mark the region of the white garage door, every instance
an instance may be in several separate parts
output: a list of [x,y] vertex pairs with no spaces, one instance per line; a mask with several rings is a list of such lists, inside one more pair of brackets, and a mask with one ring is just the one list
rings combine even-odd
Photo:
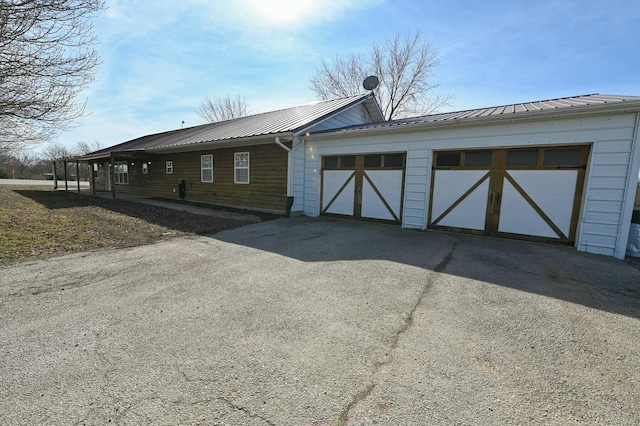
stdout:
[[402,215],[402,204],[404,183],[405,153],[393,153],[391,154],[381,154],[326,156],[322,158],[322,176],[321,211],[323,215],[333,215],[350,217],[358,219],[388,221],[400,223]]
[[587,160],[590,146],[555,146],[513,149],[453,151],[435,152],[428,224],[430,228],[438,228],[484,235],[490,235],[533,240],[574,243]]

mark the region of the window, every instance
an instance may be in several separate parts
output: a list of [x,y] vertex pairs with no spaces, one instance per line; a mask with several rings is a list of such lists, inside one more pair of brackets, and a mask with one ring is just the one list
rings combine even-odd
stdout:
[[115,183],[118,184],[128,184],[128,166],[127,162],[116,162],[115,165]]
[[338,168],[338,157],[334,156],[330,156],[332,157],[323,157],[323,168],[326,169],[334,169]]
[[147,164],[146,162],[142,164],[142,173],[144,174],[148,174],[148,162]]
[[507,166],[537,166],[538,160],[539,150],[535,149],[527,149],[523,150],[511,150],[507,152]]
[[166,161],[166,174],[172,174],[173,172],[173,161]]
[[545,150],[544,155],[543,166],[572,166],[576,167],[580,165],[581,149],[579,148],[567,148],[565,149],[549,149]]
[[351,168],[355,167],[356,161],[356,157],[353,155],[349,156],[341,156],[340,159],[340,167],[347,168]]
[[244,152],[242,153],[234,153],[234,183],[249,184],[249,152]]
[[444,167],[451,166],[460,166],[461,160],[461,154],[458,150],[457,152],[438,152],[436,159],[436,166]]
[[382,163],[382,155],[378,154],[376,155],[365,155],[364,158],[364,167],[367,168],[377,168],[381,167]]
[[384,157],[384,167],[389,168],[402,168],[404,165],[404,154],[385,154]]
[[476,166],[478,167],[491,166],[492,162],[492,158],[493,152],[490,150],[481,150],[479,151],[466,151],[464,160],[465,166]]
[[210,155],[201,155],[201,182],[213,182],[213,155],[209,154]]

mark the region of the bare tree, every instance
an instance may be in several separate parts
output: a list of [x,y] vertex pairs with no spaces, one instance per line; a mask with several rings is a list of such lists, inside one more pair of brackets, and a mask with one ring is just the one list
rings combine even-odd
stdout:
[[310,78],[310,88],[323,99],[355,95],[363,92],[362,82],[367,75],[374,74],[379,78],[380,84],[374,91],[380,103],[384,114],[387,119],[401,118],[413,115],[423,115],[435,112],[451,103],[452,96],[433,93],[439,84],[433,81],[434,70],[439,64],[439,58],[436,48],[430,43],[422,40],[420,32],[416,31],[413,35],[402,36],[397,33],[385,39],[384,43],[374,43],[366,57],[351,54],[345,58],[337,57],[334,63],[327,63],[323,58],[322,65]]
[[85,155],[95,151],[97,151],[103,148],[101,143],[96,140],[94,142],[78,141],[75,146],[74,151],[75,155]]
[[[56,168],[58,177],[62,177],[64,173],[64,168],[65,160],[73,156],[75,154],[65,146],[57,142],[53,142],[46,145],[46,146],[42,151],[42,155],[44,159],[56,163]],[[71,163],[67,162],[66,164],[67,170],[67,174],[70,175],[72,173],[73,167]]]
[[84,115],[85,103],[77,100],[77,94],[93,81],[98,63],[98,55],[93,47],[96,43],[90,18],[104,7],[102,0],[0,0],[0,145],[14,149],[51,139],[60,130],[68,129],[72,120]]
[[200,107],[195,110],[195,112],[206,120],[211,123],[242,117],[250,114],[250,109],[246,100],[239,96],[232,98],[229,94],[225,97],[213,100],[206,98],[202,103]]

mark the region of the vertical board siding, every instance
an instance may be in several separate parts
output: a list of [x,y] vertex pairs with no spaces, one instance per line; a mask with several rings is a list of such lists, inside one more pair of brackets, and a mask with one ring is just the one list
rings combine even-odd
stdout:
[[304,165],[305,169],[304,182],[304,202],[303,211],[305,215],[313,217],[319,216],[320,212],[319,208],[320,198],[320,157],[316,150],[315,144],[305,143],[304,151]]
[[418,229],[424,229],[426,226],[426,209],[429,185],[431,157],[429,149],[409,149],[407,153],[405,180],[405,194],[403,216],[403,227]]
[[294,197],[294,203],[292,207],[292,211],[297,212],[303,211],[305,190],[304,188],[305,168],[305,149],[304,142],[299,141],[298,137],[295,137],[292,144],[295,149],[292,156],[292,194]]
[[634,154],[634,135],[636,114],[604,114],[581,118],[542,120],[533,122],[505,123],[469,127],[398,131],[364,135],[348,134],[338,139],[334,136],[315,135],[313,142],[316,158],[312,161],[308,152],[305,158],[305,214],[317,217],[318,194],[320,186],[319,168],[319,157],[325,155],[353,154],[387,152],[407,152],[403,219],[402,227],[424,229],[426,225],[432,150],[448,150],[580,144],[592,144],[590,160],[580,213],[576,245],[579,250],[614,256],[621,243],[619,233],[627,198],[632,196],[627,189],[630,179],[637,180],[637,175],[629,176]]
[[[179,199],[178,180],[184,178],[186,186],[186,200],[199,201],[224,205],[284,212],[286,208],[287,172],[287,152],[274,144],[217,149],[183,153],[155,155],[129,161],[129,185],[117,185],[116,191],[165,198]],[[235,152],[250,152],[250,184],[234,184],[234,156]],[[214,163],[213,182],[201,182],[200,156],[212,154]],[[173,161],[173,174],[166,174],[165,161]],[[151,162],[148,167],[148,174],[142,174],[142,162]]]

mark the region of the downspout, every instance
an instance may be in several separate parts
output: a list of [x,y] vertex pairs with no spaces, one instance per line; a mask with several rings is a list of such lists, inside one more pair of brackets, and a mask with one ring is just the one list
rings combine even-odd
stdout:
[[287,191],[286,208],[286,212],[285,217],[290,217],[291,209],[293,205],[294,199],[292,192],[292,162],[293,150],[288,147],[281,142],[278,136],[275,139],[275,143],[287,152]]
[[115,200],[116,198],[116,191],[115,178],[116,174],[115,159],[113,153],[110,154],[111,174],[111,183],[112,199]]

